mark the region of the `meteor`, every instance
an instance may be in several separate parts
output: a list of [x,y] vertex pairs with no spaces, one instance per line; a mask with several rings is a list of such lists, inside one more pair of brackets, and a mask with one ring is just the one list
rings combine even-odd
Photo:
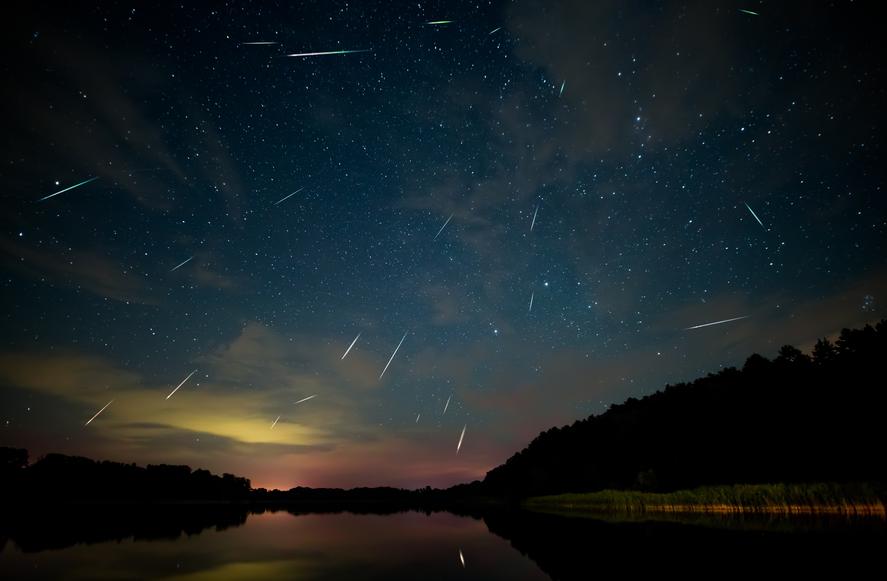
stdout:
[[419,421],[419,417],[420,419],[421,414],[418,414],[416,419],[415,422],[416,423],[420,422]]
[[187,259],[170,270],[169,272],[172,272],[178,269],[186,264],[191,261],[194,257],[195,256],[192,256]]
[[279,44],[278,42],[274,41],[256,41],[252,42],[242,42],[239,44],[244,45],[274,45]]
[[448,20],[439,20],[435,21],[431,21],[425,23],[428,25],[444,25],[452,23],[454,21]]
[[450,402],[451,396],[449,396],[445,404],[444,410],[443,410],[442,414],[443,416],[446,412],[448,408]]
[[457,446],[457,454],[459,453],[463,440],[467,426],[467,423],[463,428]]
[[759,16],[759,14],[755,12],[749,10],[743,9],[738,9],[739,11],[750,15]]
[[298,193],[304,189],[304,187],[302,187],[297,190],[274,203],[274,205],[278,205],[284,201],[288,199]]
[[190,373],[170,394],[166,397],[167,400],[171,398],[174,393],[185,383],[198,371],[196,369]]
[[495,33],[500,30],[501,30],[501,27],[498,27],[489,32],[488,35],[491,35]]
[[399,349],[406,337],[408,332],[404,334],[404,335],[395,349],[379,377],[380,381],[384,375],[397,353]]
[[85,423],[85,426],[87,426],[97,417],[108,407],[109,407],[114,400],[112,400],[102,408],[91,418]]
[[533,304],[534,298],[534,290],[531,294],[531,300],[530,298],[528,313],[531,313],[532,311]]
[[565,81],[563,81],[561,86],[560,89],[559,93],[559,97],[562,96],[565,86]]
[[533,229],[535,224],[538,213],[539,207],[537,204],[534,214],[531,224],[530,232],[531,230],[531,233]]
[[44,201],[60,194],[76,188],[88,184],[100,178],[94,177],[84,181],[44,197],[37,201]]
[[450,216],[441,227],[433,239],[433,241],[437,239],[438,237],[446,227],[451,220],[455,214],[451,214]]
[[354,339],[340,359],[340,361],[344,359],[348,354],[360,336],[360,332]]
[[274,429],[274,428],[278,422],[281,416],[278,416],[271,425],[270,429]]
[[331,51],[317,52],[297,53],[282,55],[285,57],[308,57],[315,56],[338,55],[357,53],[370,52],[372,49],[358,49],[356,50],[347,50]]
[[746,206],[749,211],[756,220],[762,227],[766,229],[762,222],[751,208],[746,202],[745,204]]
[[304,402],[314,398],[316,397],[316,393],[312,395],[299,400],[296,402],[294,402],[294,405],[296,405]]
[[459,556],[462,567],[465,568],[465,560],[462,552],[460,547],[459,552]]
[[724,320],[702,324],[686,328],[683,330],[691,330],[711,326],[727,323],[747,318],[750,316],[739,316],[741,317],[736,317]]

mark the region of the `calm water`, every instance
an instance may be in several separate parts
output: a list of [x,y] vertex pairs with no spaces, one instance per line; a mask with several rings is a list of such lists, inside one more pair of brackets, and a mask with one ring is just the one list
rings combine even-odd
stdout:
[[881,567],[887,546],[882,523],[848,526],[844,524],[788,527],[778,523],[722,528],[670,523],[618,523],[521,512],[491,513],[478,518],[442,513],[349,514],[296,514],[284,511],[249,514],[244,509],[170,507],[144,513],[125,508],[99,513],[82,509],[75,514],[46,514],[3,525],[0,578],[5,579],[371,579],[589,579],[596,573],[617,571],[629,574],[678,572],[700,575],[784,570],[796,574],[806,569],[820,573],[831,566],[846,576],[864,572],[869,566]]

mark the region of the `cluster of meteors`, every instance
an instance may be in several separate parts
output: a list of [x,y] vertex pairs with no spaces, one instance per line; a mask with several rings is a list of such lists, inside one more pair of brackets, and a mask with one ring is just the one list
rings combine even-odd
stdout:
[[[282,54],[278,56],[288,58],[303,58],[372,52],[372,48],[344,50],[318,51]],[[684,327],[684,332],[746,319],[750,315],[745,315]],[[99,177],[93,177],[43,197],[36,201],[41,202],[96,181]],[[382,380],[410,331],[406,331],[395,348],[377,379]],[[195,369],[184,378],[166,397],[167,401],[199,370]],[[275,46],[280,43],[274,41],[251,41],[238,43],[242,45],[259,46]],[[431,240],[436,241],[455,217],[455,211],[446,220]],[[341,356],[340,361],[346,359],[362,334],[358,333]],[[304,190],[304,186],[276,201],[272,205],[277,206]],[[536,204],[529,229],[533,233],[539,214],[540,204]],[[434,20],[423,23],[429,26],[445,26],[454,22],[450,20]],[[767,230],[762,221],[750,206],[746,203],[744,204],[754,219],[765,231]],[[111,400],[86,422],[86,427],[111,405],[115,400]],[[467,427],[466,423],[461,431],[456,448],[456,453],[460,453]],[[192,256],[170,269],[170,274],[191,262],[196,257]],[[527,314],[532,313],[536,291],[531,291]],[[297,405],[315,398],[318,394],[312,394],[293,403]],[[563,97],[566,81],[562,80],[557,97]],[[446,414],[452,397],[452,393],[447,399],[441,415]],[[271,424],[270,429],[274,429],[282,416],[278,415]],[[754,16],[759,15],[751,10],[738,9],[743,13]],[[492,35],[502,29],[498,26],[487,34]],[[460,562],[465,566],[464,558],[460,549],[459,554]],[[417,414],[415,422],[419,422],[421,414]]]

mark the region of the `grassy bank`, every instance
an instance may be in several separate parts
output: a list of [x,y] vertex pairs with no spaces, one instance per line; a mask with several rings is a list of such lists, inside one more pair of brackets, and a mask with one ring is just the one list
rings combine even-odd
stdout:
[[527,498],[522,504],[528,509],[551,510],[562,512],[685,513],[819,515],[875,516],[887,519],[884,488],[869,484],[844,484],[816,483],[812,484],[764,484],[705,487],[668,493],[654,493],[618,490],[536,497]]

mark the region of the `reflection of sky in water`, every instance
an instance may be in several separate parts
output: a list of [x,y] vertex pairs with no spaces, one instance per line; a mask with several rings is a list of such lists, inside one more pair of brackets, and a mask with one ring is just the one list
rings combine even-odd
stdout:
[[[448,578],[471,579],[548,579],[534,563],[510,547],[508,542],[488,532],[483,521],[440,512],[430,516],[414,512],[391,515],[366,515],[338,514],[295,516],[285,512],[250,515],[245,525],[221,531],[208,529],[199,534],[172,540],[104,542],[92,545],[82,544],[66,549],[24,554],[10,541],[0,555],[0,570],[4,578],[120,579],[151,578],[198,580],[279,578],[308,579],[425,579]],[[466,568],[459,561],[459,549],[465,556]]]

